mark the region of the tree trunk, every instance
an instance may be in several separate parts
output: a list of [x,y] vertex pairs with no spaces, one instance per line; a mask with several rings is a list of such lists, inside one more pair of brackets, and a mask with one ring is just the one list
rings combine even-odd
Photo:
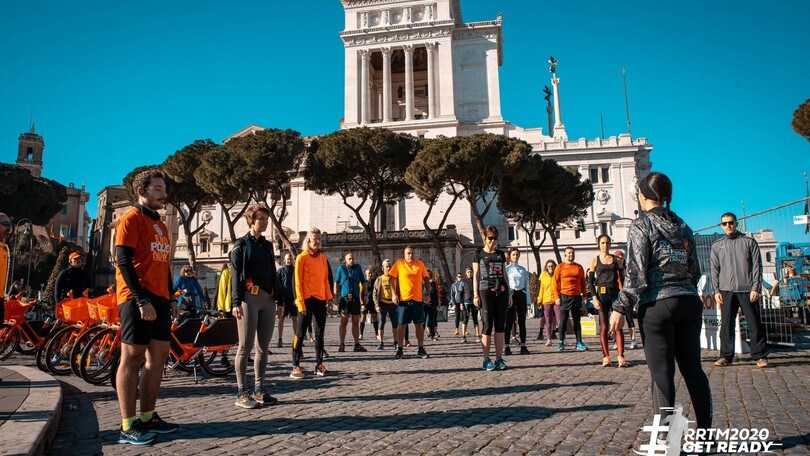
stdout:
[[454,197],[451,203],[445,211],[444,216],[436,230],[433,230],[428,224],[429,217],[435,205],[436,201],[433,201],[429,206],[428,210],[423,219],[423,225],[433,241],[434,247],[436,248],[440,263],[442,268],[442,272],[446,281],[453,283],[452,278],[444,250],[441,244],[439,233],[443,228],[451,210],[458,199],[458,197]]
[[536,262],[537,267],[537,271],[542,272],[543,269],[541,265],[540,249],[544,244],[546,240],[547,236],[547,232],[544,231],[543,238],[539,244],[535,244],[534,234],[537,228],[537,223],[533,222],[531,225],[531,229],[527,228],[524,223],[520,222],[520,226],[524,231],[527,235],[529,240],[529,244]]
[[562,262],[562,258],[560,254],[559,248],[556,236],[556,226],[554,225],[549,228],[545,229],[547,235],[550,235],[550,240],[551,238],[553,250],[558,264]]
[[364,199],[357,207],[351,206],[347,201],[347,196],[339,193],[342,198],[343,204],[351,210],[356,216],[358,221],[364,229],[369,238],[369,243],[371,251],[371,256],[374,268],[379,269],[382,263],[378,239],[376,233],[375,226],[376,218],[378,214],[380,206],[373,203],[369,209],[368,222],[364,219],[360,212],[362,208],[368,200]]

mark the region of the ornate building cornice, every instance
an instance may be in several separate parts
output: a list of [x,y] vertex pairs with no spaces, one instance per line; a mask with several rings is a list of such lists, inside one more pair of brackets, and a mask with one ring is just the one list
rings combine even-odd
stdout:
[[451,26],[444,26],[446,27],[415,29],[407,29],[399,31],[393,31],[385,33],[365,34],[359,34],[356,36],[342,36],[344,43],[346,47],[357,46],[362,46],[378,44],[401,42],[423,39],[434,38],[449,37],[453,34]]
[[345,40],[348,37],[356,35],[365,35],[379,33],[383,33],[402,30],[417,30],[427,28],[434,28],[453,25],[453,21],[446,20],[444,21],[432,21],[424,23],[406,24],[381,26],[356,30],[350,30],[339,32],[339,36]]

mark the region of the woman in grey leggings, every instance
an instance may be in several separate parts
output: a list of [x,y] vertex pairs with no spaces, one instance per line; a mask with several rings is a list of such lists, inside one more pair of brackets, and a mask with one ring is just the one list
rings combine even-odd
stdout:
[[[264,378],[266,371],[268,350],[274,329],[278,294],[276,288],[276,268],[272,244],[261,235],[268,227],[269,209],[263,205],[254,205],[246,211],[245,216],[250,228],[249,232],[243,237],[237,240],[230,254],[230,260],[234,270],[232,282],[233,295],[232,300],[232,314],[238,320],[237,325],[239,341],[235,364],[238,390],[237,407],[251,409],[275,404],[277,400],[268,394],[264,386]],[[248,356],[256,342],[254,358],[255,383],[253,390],[248,390],[246,376]]]

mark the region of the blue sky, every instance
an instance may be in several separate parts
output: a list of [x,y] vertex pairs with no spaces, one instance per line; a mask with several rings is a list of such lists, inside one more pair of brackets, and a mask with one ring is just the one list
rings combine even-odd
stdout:
[[[13,0],[0,5],[0,162],[14,162],[19,134],[28,130],[30,111],[46,143],[44,175],[66,184],[86,182],[92,197],[88,210],[95,216],[95,194],[105,185],[118,184],[133,167],[157,162],[195,139],[210,138],[219,141],[253,122],[264,127],[293,128],[307,135],[336,131],[343,109],[343,50],[338,34],[345,24],[339,0],[281,1],[71,2]],[[541,88],[548,83],[547,60],[551,54],[559,60],[563,117],[570,139],[599,137],[602,114],[606,137],[626,131],[621,69],[627,69],[633,137],[646,137],[653,145],[653,168],[671,175],[675,186],[674,208],[695,229],[715,223],[724,210],[738,211],[744,199],[747,214],[804,197],[803,171],[810,171],[810,144],[790,129],[791,114],[810,94],[810,61],[808,57],[810,3],[804,0],[687,2],[597,1],[560,2],[519,0],[507,1],[461,0],[464,21],[490,20],[503,13],[503,64],[500,75],[503,116],[522,127],[546,126]],[[776,227],[781,239],[809,240],[784,220],[796,211],[779,211],[758,221]]]

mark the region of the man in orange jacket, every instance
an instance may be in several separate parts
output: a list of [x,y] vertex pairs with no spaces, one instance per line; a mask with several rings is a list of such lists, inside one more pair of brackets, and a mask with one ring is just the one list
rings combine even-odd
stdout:
[[300,366],[300,361],[303,356],[302,344],[308,328],[314,317],[315,327],[315,340],[316,366],[314,374],[318,376],[326,376],[332,373],[323,365],[324,343],[324,330],[327,313],[327,301],[334,299],[330,287],[328,258],[320,251],[321,245],[321,231],[316,228],[311,228],[304,241],[303,251],[296,258],[294,270],[295,278],[296,304],[299,315],[297,322],[296,334],[293,341],[293,368],[289,377],[296,379],[302,379],[307,378]]
[[569,246],[565,249],[564,254],[565,259],[555,268],[553,279],[555,283],[557,292],[556,304],[560,306],[561,316],[558,351],[565,350],[565,338],[568,326],[569,314],[573,319],[573,323],[576,340],[575,350],[580,351],[587,351],[587,346],[582,342],[580,321],[583,299],[586,295],[586,283],[584,270],[580,264],[574,262],[575,254],[574,248]]

